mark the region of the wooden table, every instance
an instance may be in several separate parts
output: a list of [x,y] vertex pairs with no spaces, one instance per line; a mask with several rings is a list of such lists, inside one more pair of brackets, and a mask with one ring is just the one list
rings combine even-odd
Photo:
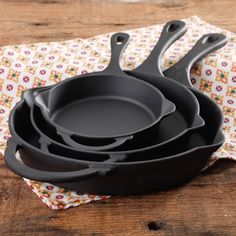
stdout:
[[[236,165],[231,161],[221,161],[200,175],[187,185],[165,192],[136,197],[114,197],[108,200],[85,205],[75,208],[59,211],[52,211],[37,198],[20,178],[10,172],[1,160],[0,165],[1,186],[0,191],[0,235],[98,235],[175,235],[179,236],[190,235],[210,236],[217,235],[223,236],[230,235],[236,235]],[[112,31],[120,31],[165,22],[172,19],[177,19],[197,15],[211,23],[236,32],[236,5],[234,0],[206,0],[202,1],[192,0],[123,1],[93,0],[89,1],[57,0],[12,0],[4,1],[0,0],[0,45],[38,42],[43,41],[55,41],[80,37],[84,38]]]

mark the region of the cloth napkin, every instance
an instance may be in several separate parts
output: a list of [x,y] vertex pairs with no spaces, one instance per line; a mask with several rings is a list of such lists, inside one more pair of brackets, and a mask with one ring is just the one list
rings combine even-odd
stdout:
[[[110,33],[87,39],[83,39],[77,38],[69,41],[6,46],[0,48],[0,149],[3,154],[6,144],[6,142],[10,135],[8,128],[8,120],[9,112],[20,99],[23,91],[29,88],[53,84],[65,79],[76,75],[90,72],[103,70],[108,64],[110,57],[110,38],[112,34]],[[162,60],[162,66],[163,70],[172,65],[187,53],[198,39],[204,34],[209,33],[224,33],[228,38],[229,42],[225,47],[209,55],[199,62],[191,71],[191,77],[195,88],[199,89],[216,101],[223,111],[224,117],[224,122],[223,129],[225,134],[226,140],[225,144],[212,156],[208,166],[221,158],[228,158],[236,160],[236,35],[226,30],[221,29],[207,23],[195,16],[184,20],[188,26],[188,31],[184,36],[168,49]],[[43,183],[34,181],[27,179],[23,179],[40,198],[44,203],[52,209],[64,209],[94,201],[108,198],[110,196],[99,196],[73,192],[60,188],[49,183]],[[143,28],[125,31],[131,35],[131,40],[122,57],[121,63],[122,69],[133,69],[139,65],[149,54],[159,37],[164,24]]]

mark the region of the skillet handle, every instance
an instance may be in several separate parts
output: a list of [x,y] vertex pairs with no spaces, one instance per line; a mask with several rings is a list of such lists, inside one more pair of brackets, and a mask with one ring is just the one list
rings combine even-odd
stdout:
[[4,159],[6,164],[9,168],[11,170],[15,173],[23,177],[38,181],[56,183],[62,183],[82,180],[99,176],[103,176],[110,172],[110,171],[114,169],[114,166],[108,162],[107,165],[91,164],[88,168],[76,171],[60,172],[56,172],[44,171],[32,168],[24,164],[19,162],[16,157],[16,153],[18,150],[23,148],[22,146],[17,144],[11,137],[7,143],[7,147],[5,152]]
[[182,21],[169,21],[163,28],[162,32],[158,41],[148,57],[146,58],[144,62],[135,69],[134,68],[134,72],[145,73],[151,73],[157,75],[163,75],[161,71],[160,64],[161,66],[161,58],[167,49],[177,40],[186,33],[187,29],[187,28],[186,24]]
[[113,142],[109,144],[105,145],[97,146],[93,146],[89,145],[81,144],[78,142],[72,139],[71,135],[69,134],[64,133],[58,131],[58,134],[61,136],[65,143],[72,147],[86,150],[99,151],[109,150],[120,146],[126,142],[127,141],[133,138],[133,136],[129,136],[117,138],[115,138]]
[[[107,164],[111,164],[113,163],[126,161],[128,157],[126,154],[109,154],[108,159],[102,162],[99,163],[102,163]],[[43,151],[47,153],[51,153],[49,149],[49,147],[51,143],[47,142],[44,138],[40,138],[39,141],[41,145],[41,147],[40,147]]]
[[207,34],[202,36],[193,47],[181,60],[171,67],[163,72],[165,76],[176,80],[182,84],[190,88],[193,87],[190,78],[190,70],[194,63],[201,59],[208,54],[226,45],[227,41],[227,39],[225,35],[217,33],[213,33],[211,34]]
[[[127,160],[128,156],[125,154],[109,154],[109,158],[106,160],[100,163],[110,164]],[[41,137],[39,140],[39,142],[41,146],[40,149],[47,153],[50,153],[49,147],[51,143],[52,142],[49,142],[43,138]]]
[[111,58],[109,63],[107,67],[102,73],[105,75],[113,75],[129,77],[121,68],[120,65],[120,58],[122,53],[128,44],[130,38],[129,34],[119,32],[112,35],[110,42],[111,48]]

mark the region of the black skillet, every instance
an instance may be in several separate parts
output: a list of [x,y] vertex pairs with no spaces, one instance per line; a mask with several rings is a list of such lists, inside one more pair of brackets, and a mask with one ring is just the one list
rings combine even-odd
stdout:
[[[39,94],[38,99],[43,112],[48,120],[53,123],[65,141],[70,145],[81,149],[98,150],[107,150],[121,145],[132,138],[135,133],[140,133],[144,130],[147,135],[147,130],[158,123],[164,117],[171,113],[175,110],[175,105],[167,100],[155,87],[145,82],[129,76],[122,71],[119,65],[120,54],[126,46],[129,40],[129,35],[124,33],[117,33],[111,36],[111,59],[109,65],[104,71],[90,74],[82,75],[78,78],[68,79],[51,87],[51,89],[46,91],[47,94]],[[79,135],[80,141],[76,142],[69,137],[74,134],[73,128],[81,130],[87,130],[88,134]],[[49,95],[49,108],[45,105],[41,105],[45,96]],[[64,124],[67,129],[59,125],[54,120],[59,121],[59,124]]]
[[[152,89],[153,87],[149,88],[146,83],[140,83],[140,80],[128,77],[120,68],[119,63],[120,53],[125,46],[128,40],[128,35],[124,33],[116,33],[111,38],[111,60],[109,65],[104,71],[85,75],[81,75],[76,78],[66,80],[53,86],[50,90],[46,91],[43,96],[49,97],[45,105],[43,104],[39,93],[39,97],[35,100],[41,108],[45,118],[56,128],[58,133],[68,145],[76,148],[92,150],[107,150],[119,146],[127,141],[132,139],[135,135],[147,135],[151,129],[155,129],[159,125],[159,121],[165,116],[173,112],[175,108],[173,104],[168,102],[165,98]],[[171,21],[165,25],[163,30],[171,34],[173,38],[177,39],[186,32],[186,26],[184,22],[178,21]],[[113,142],[106,145],[99,145],[105,142]]]
[[[218,106],[204,95],[198,97],[201,108],[200,114],[206,122],[204,127],[198,129],[195,133],[187,135],[179,144],[183,145],[184,152],[176,153],[169,156],[165,156],[166,152],[171,152],[171,147],[166,147],[166,151],[162,156],[152,155],[152,159],[133,162],[127,162],[111,163],[112,159],[102,160],[104,162],[97,162],[69,159],[62,156],[58,156],[42,151],[38,142],[40,137],[33,127],[30,121],[30,109],[24,100],[17,104],[11,113],[9,122],[12,138],[8,141],[8,145],[5,154],[5,162],[12,171],[21,176],[35,180],[54,183],[59,186],[83,193],[108,194],[139,194],[179,185],[191,179],[203,169],[211,155],[224,143],[224,136],[221,129],[223,117],[221,111]],[[196,46],[191,53],[193,58],[189,58],[191,63],[199,58],[199,56],[212,51],[213,47],[208,48],[208,44],[202,44],[196,52]],[[183,70],[182,78],[189,79],[189,75],[186,70]],[[123,159],[123,155],[113,155],[117,162]],[[23,163],[17,160],[15,155],[18,150]],[[177,65],[181,68],[181,62]],[[200,40],[197,45],[201,44]]]
[[[152,133],[148,133],[148,138],[145,138],[141,135],[136,135],[131,142],[113,151],[103,151],[102,154],[119,154],[129,156],[143,155],[148,156],[153,153],[155,153],[159,150],[162,150],[162,147],[180,138],[184,134],[202,126],[204,122],[200,117],[198,113],[199,111],[199,105],[196,99],[188,89],[176,82],[164,79],[160,76],[155,78],[154,85],[157,88],[161,87],[161,91],[165,91],[165,96],[175,103],[177,110],[173,113],[161,120],[158,127],[156,129],[152,129]],[[70,151],[76,150],[79,158],[83,158],[84,150],[77,148],[76,149],[68,147],[62,139],[57,135],[55,127],[49,123],[44,118],[38,108],[34,106],[34,95],[32,95],[32,90],[28,90],[24,95],[27,102],[33,106],[31,113],[31,117],[33,125],[40,134],[42,136],[41,143],[44,143],[43,148],[49,144],[56,144],[51,146],[50,151],[53,152],[58,150],[57,146],[60,145],[64,148],[68,148],[68,156],[70,156]],[[156,60],[157,56],[161,57],[168,47],[182,35],[182,31],[178,31],[174,33],[167,30],[172,23],[168,22],[165,26],[158,42],[147,60],[150,63]],[[86,153],[97,154],[99,159],[98,152],[86,150]],[[146,60],[143,64],[147,65]]]

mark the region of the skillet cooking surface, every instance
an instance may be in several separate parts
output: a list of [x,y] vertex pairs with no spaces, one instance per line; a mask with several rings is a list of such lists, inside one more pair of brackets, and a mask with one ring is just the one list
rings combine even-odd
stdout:
[[124,133],[136,132],[134,131],[141,129],[146,126],[155,121],[155,116],[151,110],[139,103],[131,99],[125,99],[121,97],[103,96],[99,96],[72,103],[66,106],[59,110],[52,116],[52,120],[59,125],[60,125],[67,129],[72,130],[79,133],[85,133],[90,136],[96,136],[97,133],[104,136],[108,135],[113,136],[121,135]]

